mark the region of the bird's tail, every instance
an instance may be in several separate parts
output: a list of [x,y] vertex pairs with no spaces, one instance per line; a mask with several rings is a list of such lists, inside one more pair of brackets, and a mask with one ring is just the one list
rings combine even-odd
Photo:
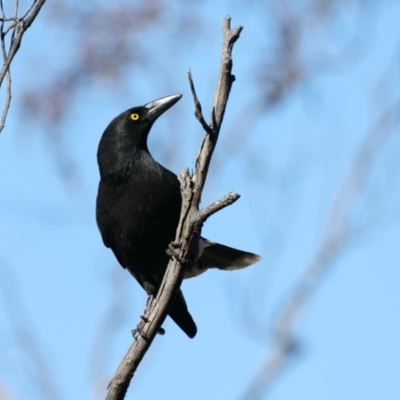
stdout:
[[210,268],[217,268],[221,270],[227,270],[229,271],[241,269],[251,265],[261,260],[259,255],[236,249],[201,238],[200,251],[201,256],[191,266],[185,273],[185,279],[191,278],[201,274]]
[[214,267],[223,270],[235,270],[244,268],[253,264],[261,260],[261,257],[258,255],[223,245],[204,239],[203,250],[200,260],[206,264],[210,268]]
[[191,315],[188,310],[185,299],[184,300],[183,294],[180,289],[169,312],[169,315],[178,326],[186,333],[189,338],[193,338],[197,332],[197,328],[195,323]]

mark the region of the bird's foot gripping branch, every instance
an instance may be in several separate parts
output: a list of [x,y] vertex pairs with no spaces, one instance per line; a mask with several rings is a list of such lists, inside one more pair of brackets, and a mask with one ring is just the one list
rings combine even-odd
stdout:
[[180,247],[179,243],[173,242],[171,242],[168,246],[167,250],[166,251],[168,256],[172,259],[176,259],[181,265],[185,266],[188,261],[187,259],[182,259],[180,258],[178,250]]
[[189,81],[195,105],[195,114],[206,133],[197,156],[193,176],[186,168],[178,177],[155,161],[147,149],[147,137],[154,121],[180,99],[182,95],[173,95],[153,101],[143,106],[130,109],[116,117],[106,129],[99,144],[98,159],[101,177],[97,202],[97,220],[105,246],[111,248],[122,266],[130,271],[151,298],[155,296],[154,300],[147,303],[146,311],[135,331],[136,339],[123,359],[110,384],[107,399],[123,399],[136,369],[157,333],[163,333],[161,326],[167,315],[191,338],[197,334],[197,327],[189,312],[180,287],[183,279],[197,276],[210,268],[231,270],[243,268],[260,260],[257,255],[209,241],[200,236],[201,228],[206,219],[216,212],[236,201],[240,195],[231,193],[199,211],[199,205],[211,158],[217,141],[234,77],[231,73],[233,45],[239,37],[242,27],[230,28],[230,16],[223,21],[223,45],[220,72],[209,125],[205,122],[190,71]]

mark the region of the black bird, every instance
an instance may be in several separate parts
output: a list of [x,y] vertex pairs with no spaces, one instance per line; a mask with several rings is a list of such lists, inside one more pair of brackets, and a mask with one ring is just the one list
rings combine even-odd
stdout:
[[[181,202],[180,185],[176,175],[156,162],[149,152],[147,145],[147,137],[155,120],[179,100],[182,95],[173,95],[153,101],[143,106],[131,108],[117,116],[108,126],[104,132],[99,144],[97,156],[101,179],[99,185],[96,209],[97,222],[105,246],[111,248],[120,264],[130,272],[149,295],[156,295],[160,285],[169,260],[166,250],[170,242],[174,240],[180,214]],[[185,278],[195,277],[210,268],[218,268],[224,270],[232,270],[244,268],[260,260],[259,256],[201,239],[199,246],[199,257],[191,269],[186,271]],[[197,328],[189,312],[181,290],[180,290],[168,314],[191,339],[197,334]]]

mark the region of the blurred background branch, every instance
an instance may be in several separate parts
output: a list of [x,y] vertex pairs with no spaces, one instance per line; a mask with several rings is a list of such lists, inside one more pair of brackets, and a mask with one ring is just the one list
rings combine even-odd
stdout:
[[327,221],[321,244],[304,270],[292,292],[284,302],[284,307],[278,312],[269,341],[265,358],[252,384],[242,399],[260,399],[264,397],[285,367],[291,357],[295,356],[301,349],[301,344],[298,337],[301,324],[305,317],[314,293],[318,289],[329,270],[345,250],[354,232],[352,225],[352,219],[356,205],[359,200],[370,174],[378,153],[387,138],[398,127],[400,112],[400,100],[381,114],[361,145],[357,156],[338,192]]
[[[203,230],[206,236],[263,255],[263,263],[231,276],[210,273],[183,284],[200,330],[194,344],[188,344],[171,325],[139,372],[138,384],[127,397],[161,397],[172,391],[175,398],[238,398],[253,381],[251,392],[278,400],[296,397],[300,391],[306,399],[371,398],[397,399],[399,390],[393,366],[400,355],[399,325],[393,317],[399,305],[398,291],[399,185],[399,155],[398,114],[400,30],[397,23],[400,13],[398,1],[332,0],[260,1],[218,3],[156,0],[63,2],[56,0],[46,4],[13,64],[13,102],[0,147],[1,186],[0,210],[2,255],[12,261],[13,269],[34,326],[36,343],[47,364],[58,368],[54,383],[66,398],[103,398],[108,381],[128,343],[143,302],[139,289],[103,248],[92,216],[98,177],[94,158],[98,141],[108,121],[124,109],[171,93],[184,92],[182,102],[155,125],[148,145],[155,158],[175,172],[190,164],[200,139],[200,129],[192,118],[192,105],[185,75],[188,68],[203,79],[196,85],[200,99],[212,98],[215,67],[209,60],[217,59],[221,48],[212,45],[223,14],[245,26],[235,61],[236,82],[204,193],[204,204],[234,189],[243,195],[239,202],[208,221]],[[12,352],[0,365],[1,382],[19,399],[32,398],[32,386],[38,399],[47,395],[19,368],[19,356]],[[3,56],[9,54],[15,14],[15,4],[3,4]],[[6,312],[17,294],[11,290],[0,302],[0,329],[8,338],[16,323]],[[2,87],[4,98],[11,98],[5,73]],[[33,11],[41,2],[24,5],[21,0],[18,8]],[[188,371],[187,360],[196,360]],[[41,366],[32,362],[32,371]],[[179,375],[180,385],[172,384]]]
[[[37,391],[41,399],[46,399],[51,400],[64,398],[58,385],[58,379],[54,373],[56,367],[50,354],[38,332],[25,300],[25,296],[21,289],[13,266],[0,257],[0,301],[4,308],[7,319],[10,325],[11,330],[2,333],[2,359],[7,362],[8,367],[12,371],[21,370],[26,377],[32,392]],[[14,351],[19,355],[18,361],[14,364],[11,355]],[[3,398],[7,398],[5,394]]]

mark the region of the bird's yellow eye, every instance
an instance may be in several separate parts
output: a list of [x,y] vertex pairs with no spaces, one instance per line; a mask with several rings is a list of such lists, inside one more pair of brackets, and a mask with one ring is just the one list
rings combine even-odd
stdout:
[[139,118],[139,114],[135,113],[134,113],[130,114],[130,116],[131,120],[135,121],[139,120],[140,116]]

